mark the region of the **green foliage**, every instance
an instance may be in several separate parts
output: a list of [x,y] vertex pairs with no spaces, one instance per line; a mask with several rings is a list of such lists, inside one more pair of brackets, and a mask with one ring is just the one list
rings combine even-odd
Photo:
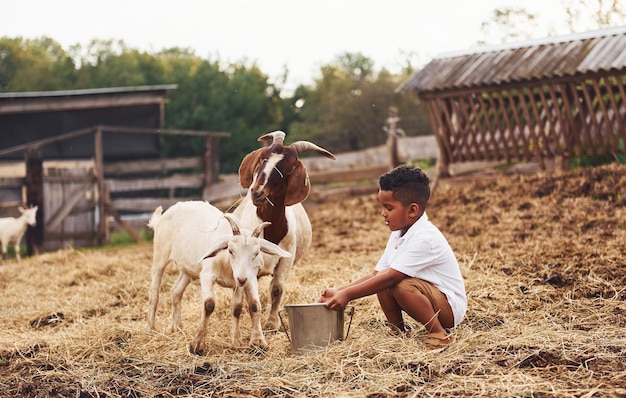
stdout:
[[[104,247],[108,249],[113,248],[119,248],[123,247],[132,246],[138,242],[135,242],[131,235],[124,231],[119,231],[111,233],[110,238],[110,243]],[[153,231],[150,229],[145,229],[136,231],[147,241],[153,241]]]
[[617,143],[616,147],[612,147],[611,145],[607,145],[604,153],[608,153],[610,154],[576,157],[569,158],[568,169],[589,167],[593,167],[617,162],[621,164],[626,164],[626,155],[624,155],[625,143],[621,138]]
[[336,63],[321,68],[321,76],[315,83],[315,88],[299,87],[291,101],[292,105],[299,102],[303,105],[296,110],[298,117],[294,119],[290,126],[292,139],[308,139],[334,152],[351,151],[384,144],[387,138],[383,126],[388,116],[389,107],[394,106],[399,109],[401,120],[400,125],[408,135],[428,134],[430,130],[425,111],[417,99],[411,95],[401,95],[393,93],[395,89],[408,75],[395,76],[384,70],[374,74],[371,60],[360,54],[345,54],[337,59]]
[[622,164],[626,164],[626,156],[619,154],[614,155],[600,155],[580,157],[574,157],[570,159],[568,165],[569,169],[590,167],[594,167],[609,164],[616,162]]
[[[277,129],[281,120],[281,101],[278,93],[268,84],[267,79],[255,66],[232,65],[226,70],[221,70],[218,63],[203,61],[179,84],[179,89],[172,93],[167,117],[166,128],[200,130],[231,133],[231,137],[220,140],[221,167],[223,172],[232,172],[236,171],[243,156],[251,150],[258,148],[257,138],[263,133]],[[183,137],[177,136],[165,138],[164,153],[165,157],[200,155],[205,148],[201,137]]]
[[419,159],[421,160],[407,162],[407,164],[409,164],[419,168],[423,170],[427,170],[432,168],[436,166],[436,159]]
[[9,91],[13,92],[58,90],[67,88],[67,84],[74,84],[74,73],[75,67],[73,61],[67,53],[57,42],[49,38],[42,38],[33,40],[20,38],[1,37],[0,42],[0,91]]

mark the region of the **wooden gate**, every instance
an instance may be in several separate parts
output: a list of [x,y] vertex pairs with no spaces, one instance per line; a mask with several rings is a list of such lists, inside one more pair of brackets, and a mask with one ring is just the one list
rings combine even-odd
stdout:
[[45,231],[44,250],[48,251],[71,247],[90,247],[96,245],[96,227],[99,223],[97,210],[98,194],[93,162],[83,162],[79,165],[73,165],[73,167],[53,167],[47,168],[43,179],[44,187],[44,199]]

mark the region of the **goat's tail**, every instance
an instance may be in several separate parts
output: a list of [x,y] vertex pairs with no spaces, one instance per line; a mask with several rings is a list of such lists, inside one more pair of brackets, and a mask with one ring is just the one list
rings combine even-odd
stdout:
[[164,207],[160,206],[156,208],[147,225],[148,227],[153,229],[154,230],[155,230],[163,212],[163,208]]

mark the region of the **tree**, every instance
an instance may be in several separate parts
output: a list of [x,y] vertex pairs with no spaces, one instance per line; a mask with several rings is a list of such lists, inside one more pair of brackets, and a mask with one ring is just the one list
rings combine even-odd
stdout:
[[497,8],[493,10],[492,20],[482,22],[482,29],[487,37],[499,37],[501,42],[545,36],[597,29],[626,23],[626,6],[623,0],[560,0],[562,7],[564,25],[560,25],[550,21],[544,21],[543,25],[540,24],[540,15],[529,11],[525,6],[514,7],[508,6],[501,8]]
[[[167,109],[167,128],[230,132],[231,136],[220,141],[221,168],[223,172],[235,172],[244,155],[259,146],[257,139],[260,135],[278,128],[282,120],[281,100],[278,92],[268,83],[268,79],[255,65],[249,66],[234,63],[224,70],[218,62],[204,60],[189,68],[187,77],[180,80],[179,87],[171,95],[171,101]],[[165,156],[200,155],[204,148],[200,137],[174,138],[170,137],[165,140]]]
[[568,26],[571,31],[575,31],[580,26],[584,26],[584,20],[591,16],[592,25],[591,28],[598,28],[624,24],[626,20],[626,6],[623,0],[561,0],[566,12]]
[[532,13],[523,7],[517,7],[507,6],[503,8],[497,8],[493,10],[493,21],[482,22],[481,29],[491,37],[496,36],[500,37],[502,42],[513,41],[523,39],[528,39],[532,37],[538,26],[537,21],[537,14]]
[[393,91],[408,75],[395,76],[385,70],[375,73],[372,60],[360,54],[347,53],[338,57],[333,63],[320,67],[321,77],[315,81],[314,87],[299,87],[289,102],[295,109],[297,117],[290,127],[291,140],[303,139],[310,140],[335,152],[351,151],[384,144],[387,137],[382,128],[386,120],[389,106],[393,105],[400,109],[401,121],[404,114],[407,118],[408,124],[401,123],[404,130],[413,134],[424,134],[428,132],[428,123],[417,99],[412,95],[400,95]]
[[111,87],[161,84],[165,76],[164,67],[154,55],[128,48],[123,41],[99,40],[92,40],[84,50],[79,45],[73,49],[78,58],[80,66],[78,86],[82,88]]
[[10,91],[14,92],[25,91],[35,91],[58,90],[73,85],[75,81],[75,66],[73,61],[60,44],[48,37],[43,37],[36,39],[11,38],[3,37],[0,41],[0,91]]

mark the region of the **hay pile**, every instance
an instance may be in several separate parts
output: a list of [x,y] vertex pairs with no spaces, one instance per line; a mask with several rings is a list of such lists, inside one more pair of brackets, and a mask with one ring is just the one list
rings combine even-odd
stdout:
[[[275,396],[288,397],[339,396],[370,397],[447,396],[495,396],[614,397],[626,395],[626,196],[626,166],[613,165],[570,172],[564,175],[498,176],[464,182],[440,181],[431,202],[429,217],[443,230],[457,254],[466,282],[469,301],[468,315],[457,332],[457,342],[442,353],[424,351],[422,326],[413,323],[413,339],[389,336],[375,298],[369,297],[353,302],[355,313],[348,340],[307,355],[294,355],[284,332],[267,333],[270,350],[264,353],[235,352],[228,347],[229,319],[229,292],[221,289],[208,337],[209,351],[201,358],[186,351],[201,310],[197,283],[189,287],[183,299],[184,333],[167,334],[170,301],[168,291],[177,274],[171,268],[165,278],[158,315],[158,332],[147,332],[145,318],[151,251],[149,244],[113,251],[60,251],[0,265],[0,396],[63,397]],[[308,207],[314,227],[314,246],[292,275],[283,304],[315,302],[322,287],[340,284],[370,271],[381,252],[389,232],[381,220],[376,194]],[[243,314],[244,337],[248,335],[250,318]],[[267,298],[267,279],[261,282],[262,297]]]

